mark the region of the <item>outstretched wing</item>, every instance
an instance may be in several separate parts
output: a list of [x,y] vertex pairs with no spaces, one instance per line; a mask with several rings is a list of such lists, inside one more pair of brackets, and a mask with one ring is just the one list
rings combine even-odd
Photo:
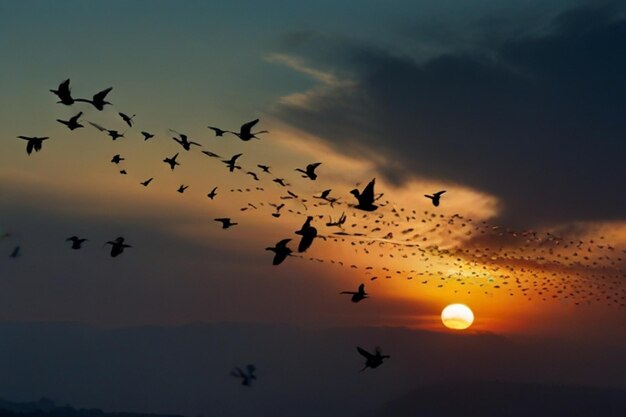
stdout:
[[256,125],[259,121],[259,119],[256,119],[252,121],[246,123],[241,126],[241,132],[243,133],[247,132],[249,133],[255,124]]
[[103,101],[104,99],[107,95],[112,89],[114,87],[110,87],[106,89],[99,92],[93,96],[93,100],[94,102]]
[[108,131],[108,130],[100,125],[97,124],[90,121],[87,122],[97,129],[101,131]]
[[369,201],[373,202],[375,198],[374,193],[374,191],[375,179],[372,179],[365,188],[361,194],[363,198],[367,201]]
[[373,359],[374,357],[375,356],[360,347],[357,346],[357,351],[363,356],[367,359]]

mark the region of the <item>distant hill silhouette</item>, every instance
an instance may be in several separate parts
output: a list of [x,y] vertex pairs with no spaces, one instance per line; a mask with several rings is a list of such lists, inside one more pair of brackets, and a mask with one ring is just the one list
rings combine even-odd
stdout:
[[77,409],[68,405],[62,406],[58,406],[51,399],[43,398],[35,402],[30,402],[20,403],[8,401],[0,398],[0,417],[182,417],[177,415],[153,414],[118,412],[106,412],[99,409]]
[[626,417],[626,391],[615,389],[592,388],[581,386],[570,386],[531,384],[504,382],[475,382],[471,383],[456,382],[423,387],[387,404],[378,410],[362,414],[361,417],[459,417],[580,417],[600,416],[605,417]]

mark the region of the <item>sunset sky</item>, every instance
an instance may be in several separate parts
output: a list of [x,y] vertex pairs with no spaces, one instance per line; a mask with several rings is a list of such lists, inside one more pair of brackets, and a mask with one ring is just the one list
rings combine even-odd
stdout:
[[[558,0],[526,1],[333,1],[301,2],[121,1],[94,2],[62,1],[0,1],[0,86],[0,235],[11,233],[0,241],[0,322],[68,322],[107,328],[227,323],[294,326],[313,330],[347,327],[401,327],[459,337],[487,335],[583,344],[599,355],[606,347],[626,349],[626,77],[626,9],[618,2]],[[275,267],[266,248],[287,237],[293,249],[308,214],[321,235],[308,251]],[[106,98],[114,104],[101,112],[84,102],[64,107],[50,91],[70,77],[73,98],[87,98],[108,87],[114,87]],[[475,312],[475,324],[464,332],[445,330],[439,318],[442,308],[451,303],[466,303]],[[218,159],[180,148],[169,129],[182,133],[226,159],[239,152],[242,169],[231,174]],[[382,206],[370,215],[347,205],[357,203],[350,190],[363,187],[374,177]],[[245,142],[230,134],[217,139],[207,125],[233,130],[259,117],[260,140]],[[114,259],[104,243],[123,235],[133,247]],[[41,151],[28,156],[21,136],[49,136]],[[363,282],[371,298],[355,305],[340,291],[353,291]],[[84,128],[71,132],[54,119],[69,119],[81,110]],[[271,179],[284,177],[304,203],[280,198],[288,194]],[[321,161],[316,182],[303,178],[294,170]],[[313,198],[327,188],[341,200],[333,208]],[[75,234],[90,239],[80,251],[72,251],[65,239]],[[115,142],[86,121],[126,133]],[[345,236],[332,235],[341,229],[325,225],[346,212]],[[228,216],[240,224],[225,231],[212,219]],[[173,173],[161,160],[179,152],[180,165]],[[423,195],[447,189],[437,208]],[[47,394],[26,386],[15,394],[29,398]],[[137,114],[129,130],[117,113]],[[603,385],[626,388],[626,379],[617,377]],[[269,203],[286,203],[278,219]],[[115,153],[127,158],[118,166],[109,162]],[[21,246],[21,258],[8,258],[15,246]],[[272,175],[261,173],[257,163],[271,166]],[[143,141],[141,130],[156,134],[153,140]],[[216,185],[218,196],[212,201],[206,196]],[[152,176],[154,180],[147,189],[138,184]],[[175,192],[182,183],[190,187],[183,195]],[[85,395],[80,402],[98,401]],[[246,171],[260,175],[256,182]]]

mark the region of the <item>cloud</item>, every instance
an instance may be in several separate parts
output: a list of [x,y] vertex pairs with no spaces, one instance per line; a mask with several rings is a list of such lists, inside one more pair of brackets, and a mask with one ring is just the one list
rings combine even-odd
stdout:
[[[626,106],[626,57],[622,52],[626,46],[626,21],[613,8],[575,9],[559,15],[545,34],[502,40],[486,59],[484,54],[450,53],[419,63],[411,58],[333,38],[309,36],[299,39],[298,50],[310,60],[319,60],[318,68],[350,69],[354,86],[348,89],[334,86],[317,78],[323,88],[307,96],[306,107],[284,100],[275,110],[276,116],[300,129],[325,139],[335,150],[356,157],[379,153],[378,168],[390,182],[401,184],[415,177],[426,177],[459,183],[495,196],[503,201],[501,221],[529,225],[620,219],[626,211],[626,199],[618,192],[626,181],[626,123],[624,117]],[[294,70],[303,71],[298,65],[291,63]]]

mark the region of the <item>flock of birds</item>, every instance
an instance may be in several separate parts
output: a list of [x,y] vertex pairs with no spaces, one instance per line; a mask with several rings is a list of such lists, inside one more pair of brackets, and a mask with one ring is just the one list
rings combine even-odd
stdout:
[[[171,138],[182,150],[164,158],[162,162],[173,172],[182,164],[182,154],[198,148],[204,155],[222,162],[228,174],[240,172],[262,186],[231,189],[233,193],[264,192],[266,184],[271,183],[285,192],[278,202],[249,202],[240,212],[266,209],[273,218],[280,218],[284,211],[298,217],[305,217],[304,223],[295,233],[299,239],[296,247],[290,247],[293,238],[284,238],[265,250],[273,252],[272,265],[279,265],[289,258],[301,258],[360,271],[372,281],[382,278],[404,277],[409,280],[417,279],[424,285],[435,284],[439,288],[452,286],[455,292],[481,292],[488,295],[501,291],[513,296],[520,295],[529,299],[554,299],[577,304],[596,301],[619,307],[626,307],[625,260],[626,250],[616,248],[602,236],[596,239],[582,240],[544,231],[509,229],[484,221],[477,221],[459,214],[446,215],[435,212],[442,202],[445,190],[423,195],[435,208],[422,213],[395,205],[375,191],[375,179],[370,180],[363,188],[356,187],[349,193],[354,197],[350,202],[332,194],[333,189],[326,189],[312,195],[303,194],[285,178],[275,176],[270,165],[259,163],[252,169],[244,169],[240,164],[241,152],[225,158],[207,149],[184,134],[170,129]],[[378,259],[386,261],[357,265],[330,258],[307,257],[303,254],[319,239],[329,243],[353,247],[357,259]],[[113,104],[106,100],[113,87],[95,93],[91,99],[73,98],[68,78],[51,92],[57,96],[60,104],[71,106],[77,103],[86,103],[99,111]],[[268,130],[255,131],[259,118],[242,124],[238,130],[229,130],[214,126],[207,126],[218,139],[230,135],[244,142],[258,138]],[[118,112],[118,116],[128,129],[123,131],[106,128],[98,123],[86,121],[88,125],[107,135],[114,141],[121,139],[135,126],[134,115]],[[373,354],[357,346],[357,350],[366,360],[365,368],[377,368],[388,357],[377,348]],[[27,155],[42,151],[43,145],[51,137],[20,135],[19,139],[25,140]],[[321,161],[293,169],[305,180],[317,182]],[[235,368],[230,375],[241,379],[243,385],[250,386],[256,378],[255,365],[248,365],[245,369]],[[104,243],[110,246],[110,255],[115,258],[131,247],[123,236]],[[67,120],[56,119],[71,131],[84,127],[83,110]],[[369,296],[362,282],[356,291],[342,291],[356,304]],[[73,250],[80,250],[89,239],[73,236],[67,239]],[[220,217],[214,219],[225,230],[240,224],[231,218]],[[110,161],[117,166],[127,159],[120,154],[115,154]],[[212,201],[217,197],[219,186],[214,186],[206,195]],[[9,257],[16,258],[22,256],[21,246],[15,246]],[[154,140],[155,134],[142,130],[141,135],[144,141]],[[151,176],[138,184],[148,188],[156,178]],[[182,183],[176,192],[185,193],[189,186]],[[313,222],[321,222],[325,228],[321,234]],[[408,259],[416,267],[407,270]],[[126,175],[126,169],[121,169],[119,174]]]

